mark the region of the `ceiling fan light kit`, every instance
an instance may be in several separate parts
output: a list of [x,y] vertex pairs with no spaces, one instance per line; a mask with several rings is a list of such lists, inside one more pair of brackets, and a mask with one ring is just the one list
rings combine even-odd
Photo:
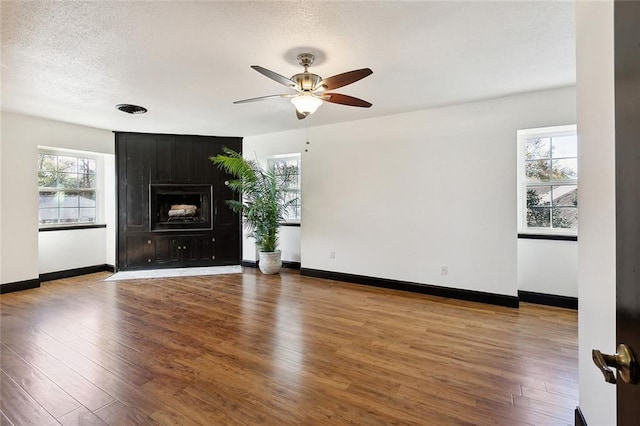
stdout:
[[321,99],[310,94],[303,93],[299,95],[292,98],[291,101],[295,106],[297,111],[305,115],[309,115],[315,112],[323,103]]
[[252,102],[275,98],[290,98],[296,109],[296,115],[298,119],[303,119],[316,111],[323,101],[350,106],[367,108],[373,106],[369,102],[350,96],[337,93],[326,93],[326,90],[331,90],[351,84],[372,74],[372,69],[366,68],[350,71],[324,79],[319,75],[309,72],[308,68],[314,62],[314,55],[307,53],[303,53],[297,56],[300,65],[304,67],[304,71],[289,78],[257,65],[250,67],[269,78],[297,92],[296,94],[287,94],[271,95],[235,101],[235,104]]

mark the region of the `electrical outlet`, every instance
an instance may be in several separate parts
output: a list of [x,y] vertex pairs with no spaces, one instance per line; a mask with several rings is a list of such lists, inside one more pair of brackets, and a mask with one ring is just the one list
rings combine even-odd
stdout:
[[448,266],[442,266],[441,269],[441,275],[447,275],[448,273]]
[[335,250],[331,250],[329,256],[330,259],[335,259]]

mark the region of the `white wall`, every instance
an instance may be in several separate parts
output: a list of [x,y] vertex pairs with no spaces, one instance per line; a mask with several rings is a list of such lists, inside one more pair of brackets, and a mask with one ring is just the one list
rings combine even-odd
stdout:
[[2,245],[3,237],[3,219],[2,210],[3,203],[2,201],[3,175],[2,171],[3,167],[3,157],[4,153],[3,144],[3,133],[2,118],[0,114],[0,285],[5,282],[3,278],[3,261],[2,263],[3,255],[3,243]]
[[282,251],[282,259],[285,261],[297,262],[299,263],[301,259],[301,226],[280,226],[280,242],[279,247]]
[[596,348],[608,353],[615,352],[616,335],[615,306],[615,163],[614,159],[615,147],[614,111],[613,0],[596,2],[576,2],[577,58],[577,116],[578,122],[580,185],[579,197],[580,213],[580,234],[578,243],[579,265],[579,376],[580,386],[579,405],[589,426],[616,425],[616,387],[604,382],[602,375],[591,360],[591,350]]
[[49,231],[39,233],[39,273],[41,274],[91,266],[102,265],[106,263],[106,232],[105,228]]
[[529,239],[518,239],[518,255],[517,272],[518,290],[570,297],[578,298],[578,243],[573,241],[538,240]]
[[[518,129],[575,123],[575,88],[565,88],[543,92],[308,129],[308,152],[303,152],[301,260],[302,267],[423,283],[516,296],[517,292],[516,259],[516,133]],[[301,146],[306,140],[304,131],[245,137],[245,153],[252,147],[269,147],[287,142]],[[439,275],[443,265],[448,266],[448,276]],[[330,251],[335,251],[335,259],[330,258]]]
[[[42,145],[110,154],[114,152],[113,132],[6,112],[1,112],[2,127],[1,132],[2,139],[0,207],[2,211],[1,226],[2,231],[0,244],[2,252],[0,263],[2,272],[1,280],[3,284],[38,278],[40,270],[39,260],[43,253],[39,253],[37,170],[37,146]],[[106,242],[115,238],[115,223],[107,223],[107,228],[102,230],[104,242],[102,246],[104,251],[103,259],[99,264],[107,263],[106,247],[115,245],[114,241]],[[94,249],[91,240],[84,240],[86,250],[73,246],[80,253],[90,253]],[[81,266],[95,266],[95,259],[91,256],[85,260]],[[76,231],[50,231],[59,236]],[[43,258],[44,265],[51,265],[50,260]],[[65,237],[60,243],[74,239]],[[58,270],[69,269],[64,264]],[[108,209],[113,210],[113,199]],[[65,250],[60,245],[58,251]]]
[[103,157],[103,199],[105,203],[103,212],[104,216],[104,223],[107,225],[105,239],[105,264],[115,266],[116,262],[116,249],[117,219],[117,189],[115,169],[115,155],[106,153]]
[[[286,154],[302,153],[301,161],[302,163],[302,172],[304,176],[305,164],[304,151],[306,147],[306,134],[305,130],[288,131],[261,136],[248,136],[243,138],[243,155],[247,158],[255,160],[263,160],[271,156]],[[301,262],[301,250],[300,246],[301,232],[305,219],[303,214],[300,227],[292,227],[288,226],[279,228],[279,233],[280,241],[279,248],[282,252],[282,261]],[[244,231],[243,252],[243,260],[253,261],[257,261],[257,253],[253,239],[248,239]],[[304,188],[301,192],[301,201],[304,205],[305,195]]]

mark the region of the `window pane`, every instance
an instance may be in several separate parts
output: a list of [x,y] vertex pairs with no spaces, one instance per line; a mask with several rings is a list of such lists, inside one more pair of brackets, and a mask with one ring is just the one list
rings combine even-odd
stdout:
[[552,160],[553,174],[553,179],[577,179],[578,173],[578,167],[577,160],[575,157],[574,159]]
[[94,188],[95,182],[95,175],[91,174],[82,174],[78,175],[78,186],[81,188]]
[[577,208],[565,207],[560,208],[553,208],[553,228],[576,228],[578,220],[577,215]]
[[95,199],[95,193],[91,192],[80,192],[79,195],[79,203],[80,207],[95,207],[96,204]]
[[526,202],[527,207],[540,206],[549,206],[551,203],[551,186],[528,186],[526,189],[527,193],[527,197]]
[[77,208],[60,208],[59,211],[59,218],[60,218],[59,222],[62,223],[77,222],[78,220],[79,209]]
[[551,208],[547,207],[528,207],[527,210],[527,227],[550,227],[550,222]]
[[57,171],[57,156],[49,154],[39,154],[39,170],[44,171]]
[[80,208],[79,213],[79,222],[94,222],[95,220],[95,208]]
[[75,157],[58,156],[58,171],[64,172],[77,173],[77,158]]
[[56,172],[42,171],[38,173],[38,183],[39,187],[53,188],[57,187],[57,176]]
[[84,158],[79,158],[78,161],[78,173],[85,174],[95,174],[96,170],[96,162],[94,159]]
[[577,157],[577,135],[568,135],[570,136],[554,137],[552,139],[552,155],[554,158],[571,157]]
[[78,175],[75,173],[58,173],[58,185],[62,188],[78,188]]
[[39,208],[58,208],[58,199],[57,192],[39,192]]
[[96,184],[96,171],[97,163],[95,159],[65,155],[60,155],[45,153],[39,153],[39,166],[38,179],[40,188],[54,188],[63,190],[45,190],[39,192],[39,215],[40,223],[45,224],[88,222],[95,222],[96,216],[96,194],[94,189]]
[[577,187],[576,185],[562,185],[558,186],[553,186],[553,206],[572,207],[577,207],[578,202]]
[[526,160],[542,159],[550,157],[550,138],[530,138],[525,141],[525,156]]
[[58,222],[58,218],[57,216],[58,212],[58,208],[42,208],[44,209],[39,209],[39,222],[43,224],[56,223]]
[[78,207],[79,205],[79,198],[77,193],[61,192],[59,201],[60,203],[60,207]]
[[526,161],[526,176],[527,180],[534,181],[545,181],[550,179],[550,164],[549,160],[536,160],[532,161]]

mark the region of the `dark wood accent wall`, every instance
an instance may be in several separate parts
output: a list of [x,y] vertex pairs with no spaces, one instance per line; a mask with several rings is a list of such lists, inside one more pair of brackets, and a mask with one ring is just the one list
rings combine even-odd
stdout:
[[[115,132],[118,216],[117,255],[117,270],[151,269],[169,267],[206,266],[241,264],[241,219],[227,207],[225,200],[239,197],[227,188],[225,182],[229,177],[212,164],[208,158],[222,152],[223,145],[241,153],[242,137],[222,137]],[[150,214],[150,189],[153,184],[194,185],[213,185],[213,214],[212,227],[205,229],[172,229],[152,230]]]

